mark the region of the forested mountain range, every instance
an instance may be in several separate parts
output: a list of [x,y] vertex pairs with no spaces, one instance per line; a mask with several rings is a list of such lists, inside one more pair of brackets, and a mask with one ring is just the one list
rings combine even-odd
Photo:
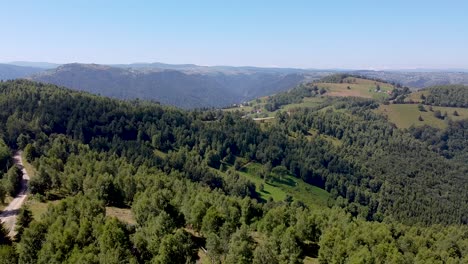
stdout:
[[340,72],[346,72],[401,84],[412,89],[419,89],[435,85],[456,84],[468,84],[468,72],[440,71],[423,72],[411,71],[371,71],[325,70],[286,68],[239,67],[223,66],[203,66],[188,64],[142,63],[103,65],[73,63],[64,65],[42,62],[13,62],[0,65],[0,79],[6,80],[10,79],[25,78],[59,85],[78,90],[85,91],[121,99],[140,99],[157,101],[163,104],[177,106],[183,108],[196,108],[223,107],[251,100],[257,97],[264,96],[290,89],[300,83],[319,79],[324,76]]
[[30,67],[20,66],[8,64],[0,64],[0,80],[8,80],[13,79],[24,78],[33,74],[43,71],[45,69],[34,67]]
[[31,67],[43,69],[51,69],[59,67],[61,64],[45,62],[39,62],[21,61],[14,61],[7,64],[12,65],[13,65],[25,67]]
[[137,98],[157,101],[166,105],[172,105],[184,108],[198,108],[221,107],[292,88],[307,78],[301,73],[291,73],[265,72],[249,70],[215,71],[203,72],[197,68],[179,67],[171,69],[148,67],[125,68],[100,65],[68,64],[33,76],[33,80],[56,84],[70,88],[122,99],[133,99]]
[[366,76],[372,78],[376,78],[392,82],[400,83],[400,84],[416,89],[424,88],[437,85],[458,84],[463,84],[468,85],[468,72],[464,71],[458,71],[442,70],[438,71],[435,70],[431,71],[352,71],[349,73]]
[[[0,153],[8,153],[5,149],[24,149],[25,157],[37,171],[31,180],[30,189],[36,200],[54,202],[43,216],[31,221],[21,221],[22,231],[13,244],[0,235],[0,255],[14,263],[42,263],[83,261],[87,263],[117,262],[130,263],[194,263],[197,259],[213,263],[300,263],[305,260],[326,263],[454,263],[468,261],[468,228],[467,163],[460,158],[467,150],[452,147],[446,156],[443,147],[434,149],[428,140],[411,130],[399,129],[376,110],[396,97],[384,91],[393,85],[346,75],[334,84],[334,79],[298,86],[299,92],[289,92],[295,104],[313,102],[307,98],[319,98],[311,105],[305,104],[290,108],[279,104],[270,123],[255,122],[238,111],[184,111],[141,100],[122,101],[24,80],[0,83],[0,135],[5,144],[0,144]],[[271,198],[263,199],[264,189],[290,183],[290,176],[329,192],[328,206],[318,205],[291,194],[282,200]],[[136,223],[126,224],[107,215],[106,206],[131,208]],[[464,140],[464,120],[455,120],[450,123],[461,129],[444,130],[446,142]],[[365,98],[341,96],[343,91],[361,91]],[[395,87],[393,92],[399,96],[408,96],[408,89]],[[6,175],[8,154],[2,154],[0,162]],[[244,170],[253,164],[261,169],[254,173]],[[440,101],[445,101],[443,93],[439,93]]]
[[[339,71],[278,68],[239,67],[219,66],[208,67],[189,64],[175,65],[159,63],[141,63],[139,64],[127,64],[105,66],[101,65],[69,64],[31,77],[31,79],[64,86],[74,89],[81,90],[122,99],[132,99],[136,98],[159,101],[164,104],[173,105],[184,108],[217,107],[223,107],[251,100],[257,97],[268,95],[290,89],[302,82],[316,80]],[[423,88],[435,85],[454,84],[468,84],[468,72],[410,72],[376,71],[354,71],[350,73],[400,84],[415,89]]]

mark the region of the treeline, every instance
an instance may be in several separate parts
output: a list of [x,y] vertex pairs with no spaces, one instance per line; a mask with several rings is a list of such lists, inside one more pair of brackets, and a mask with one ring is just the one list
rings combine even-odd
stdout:
[[410,89],[407,87],[401,87],[397,86],[397,87],[393,89],[391,94],[385,103],[387,104],[390,102],[396,103],[399,104],[405,103],[405,100],[407,96],[411,93]]
[[9,148],[5,143],[3,139],[0,138],[0,173],[5,172],[11,165],[12,164],[11,159],[11,152]]
[[354,77],[353,75],[347,74],[334,74],[326,76],[322,78],[317,82],[324,83],[343,83],[344,80],[349,77]]
[[428,95],[422,95],[421,98],[424,104],[437,106],[454,107],[459,107],[468,108],[468,86],[460,85],[446,85],[442,86],[436,86],[423,90],[428,91]]
[[22,173],[20,169],[12,162],[12,156],[9,147],[5,144],[4,140],[0,138],[0,203],[4,203],[7,196],[15,197],[21,189],[22,179]]
[[14,197],[18,194],[21,189],[22,183],[22,173],[20,169],[15,165],[13,165],[5,174],[4,173],[0,179],[0,203],[4,203],[7,195]]
[[400,84],[395,82],[390,82],[382,79],[369,77],[367,76],[357,74],[339,73],[338,74],[334,74],[326,76],[314,82],[323,83],[351,83],[356,80],[351,79],[353,78],[357,78],[362,79],[369,80],[382,83],[387,83],[392,85],[396,88],[402,88],[404,87]]
[[300,84],[300,85],[286,92],[279,93],[275,95],[269,97],[265,105],[265,109],[272,112],[280,108],[281,106],[289,104],[301,103],[304,97],[312,97],[323,94],[327,91],[323,88],[319,89],[316,85],[308,84]]
[[406,98],[411,92],[408,86],[403,86],[399,83],[394,82],[390,82],[377,78],[372,78],[365,76],[361,75],[349,74],[335,74],[324,77],[316,82],[323,83],[353,83],[354,79],[352,78],[358,78],[360,79],[371,80],[376,82],[392,84],[393,88],[391,95],[384,101],[385,105],[391,102],[396,103],[403,103]]

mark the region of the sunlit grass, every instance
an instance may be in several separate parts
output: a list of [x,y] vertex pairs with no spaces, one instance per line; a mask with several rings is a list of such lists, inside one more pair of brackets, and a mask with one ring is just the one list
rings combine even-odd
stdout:
[[[449,119],[454,120],[459,120],[468,118],[468,108],[441,107],[437,106],[432,106],[433,111],[428,110],[431,108],[428,106],[424,106],[426,111],[419,111],[417,104],[391,104],[389,105],[381,105],[377,110],[377,112],[382,114],[387,117],[389,121],[393,123],[399,128],[408,128],[413,125],[414,126],[418,126],[427,125],[443,129],[447,127],[447,120],[443,120],[435,117],[433,112],[438,110],[443,114],[446,112]],[[458,116],[453,115],[454,111],[457,111]],[[418,120],[420,115],[423,120],[422,121]]]

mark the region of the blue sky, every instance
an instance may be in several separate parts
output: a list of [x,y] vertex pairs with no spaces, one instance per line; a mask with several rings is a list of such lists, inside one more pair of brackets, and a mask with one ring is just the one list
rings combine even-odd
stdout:
[[387,1],[321,1],[229,0],[209,1],[116,1],[97,0],[67,1],[10,1],[0,0],[0,31],[2,35],[0,42],[0,62],[23,60],[30,61],[104,63],[158,62],[175,63],[191,63],[203,65],[246,65],[276,67],[389,69],[416,68],[468,68],[468,1],[401,1],[397,0]]

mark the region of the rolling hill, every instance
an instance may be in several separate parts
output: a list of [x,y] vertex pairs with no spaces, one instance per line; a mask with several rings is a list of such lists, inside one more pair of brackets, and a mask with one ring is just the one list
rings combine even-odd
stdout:
[[[399,128],[408,128],[412,126],[420,126],[429,125],[429,126],[442,129],[447,128],[448,124],[448,120],[456,121],[459,120],[468,119],[468,108],[445,107],[433,106],[434,107],[423,106],[424,111],[419,110],[418,104],[390,104],[388,105],[381,105],[377,111],[387,117],[389,121],[395,124]],[[437,118],[435,113],[438,111],[442,115],[446,115],[446,117]]]
[[234,111],[238,110],[246,116],[257,118],[264,118],[273,117],[279,111],[285,110],[288,111],[295,108],[304,107],[311,107],[316,106],[328,100],[327,98],[340,97],[356,97],[370,99],[375,99],[380,101],[384,100],[390,96],[391,92],[394,88],[394,85],[383,81],[372,80],[356,76],[344,74],[335,74],[323,78],[318,81],[302,84],[288,91],[256,99],[246,103],[238,105],[232,108],[227,108],[226,111]]
[[319,81],[303,84],[293,89],[270,96],[263,97],[234,107],[225,109],[225,111],[239,111],[246,117],[250,117],[255,120],[264,122],[275,117],[277,112],[285,111],[289,112],[293,109],[316,107],[324,103],[331,97],[355,97],[373,99],[380,103],[380,107],[374,111],[382,115],[399,128],[409,128],[413,126],[419,127],[427,125],[439,129],[446,129],[450,121],[460,121],[468,118],[468,86],[456,85],[435,86],[401,95],[405,99],[394,100],[393,91],[404,91],[396,85],[381,81],[371,80],[364,77],[344,74],[326,76]]
[[[465,164],[468,157],[468,138],[466,134],[466,128],[468,124],[468,86],[458,85],[448,85],[434,86],[418,91],[411,92],[409,88],[396,84],[390,84],[382,81],[370,80],[364,77],[345,74],[337,74],[325,77],[316,82],[302,84],[295,88],[275,95],[264,97],[233,107],[224,110],[228,112],[238,112],[245,118],[251,118],[263,127],[267,127],[274,123],[285,118],[284,112],[290,115],[307,109],[311,111],[324,111],[328,113],[343,112],[342,107],[337,104],[331,108],[330,104],[338,98],[353,100],[366,100],[373,112],[384,118],[395,127],[407,132],[417,139],[422,141],[439,154],[458,163]],[[318,137],[334,145],[339,146],[343,143],[335,137],[318,133],[317,130],[312,129],[307,131],[306,137]]]
[[443,85],[430,87],[419,91],[408,94],[402,103],[395,104],[381,105],[377,111],[385,116],[399,128],[405,128],[427,126],[441,129],[445,129],[449,126],[450,122],[468,119],[468,86],[458,85]]

